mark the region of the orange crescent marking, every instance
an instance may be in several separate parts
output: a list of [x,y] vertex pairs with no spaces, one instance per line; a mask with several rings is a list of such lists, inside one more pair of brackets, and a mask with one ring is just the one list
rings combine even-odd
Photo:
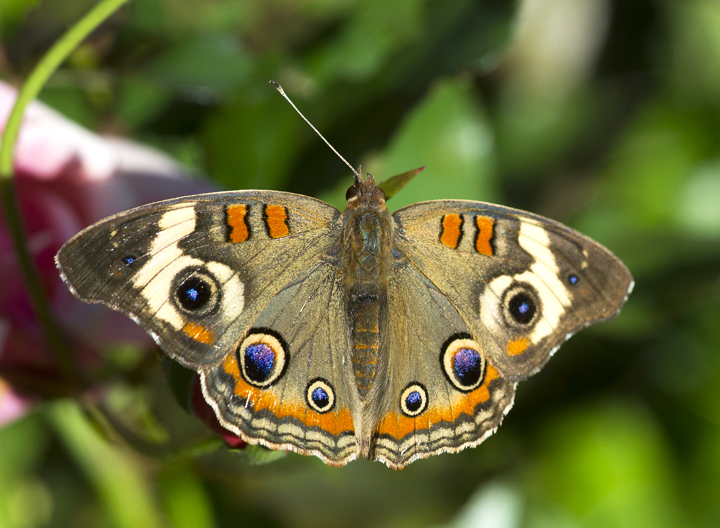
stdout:
[[475,390],[469,393],[456,396],[451,403],[453,410],[455,414],[464,413],[472,416],[474,410],[477,405],[486,401],[490,398],[489,387],[490,382],[499,377],[497,370],[492,365],[488,364],[483,384]]
[[289,229],[287,223],[287,213],[285,207],[278,205],[267,205],[265,208],[265,221],[271,238],[281,238],[289,235]]
[[238,204],[227,207],[226,211],[227,217],[226,221],[228,226],[232,228],[229,237],[232,243],[245,242],[249,237],[249,231],[246,218],[247,212],[247,206],[244,204]]
[[[486,401],[490,398],[489,385],[493,380],[499,377],[499,373],[493,366],[488,364],[485,378],[482,385],[470,393],[456,395],[452,400],[450,406],[445,405],[441,406],[437,405],[429,407],[427,411],[422,415],[415,418],[409,418],[391,411],[385,415],[377,429],[378,434],[386,434],[398,440],[402,440],[407,434],[416,430],[428,429],[440,421],[453,422],[453,416],[457,417],[462,413],[472,416],[477,405]],[[425,414],[427,418],[427,426],[420,420]]]
[[426,412],[428,419],[429,426],[432,426],[442,421],[449,422],[453,422],[454,418],[451,407],[447,406],[443,406],[433,405],[435,406],[430,406]]
[[427,411],[422,413],[414,418],[415,424],[414,429],[419,430],[425,430],[429,429],[430,425],[429,418]]
[[395,431],[397,424],[397,414],[392,411],[385,415],[382,419],[378,428],[378,433],[383,434],[391,434],[390,431]]
[[515,340],[509,341],[507,347],[507,354],[511,356],[515,356],[524,353],[530,345],[530,341],[527,337],[523,337]]
[[416,430],[416,426],[415,419],[407,416],[390,411],[382,420],[378,430],[379,434],[388,434],[394,438],[399,439]]
[[476,216],[476,225],[478,229],[476,244],[476,248],[478,252],[484,255],[491,256],[493,255],[493,250],[490,241],[492,239],[494,232],[494,221],[492,218],[483,216]]
[[240,376],[239,366],[235,354],[229,354],[223,364],[224,371],[232,376],[235,381],[235,394],[247,400],[253,407],[255,411],[269,409],[278,419],[290,415],[308,426],[316,426],[335,436],[345,431],[354,431],[354,427],[351,413],[349,409],[345,408],[332,412],[320,414],[307,407],[304,401],[300,402],[280,397],[275,388],[261,389],[250,385]]
[[442,230],[440,240],[443,244],[452,249],[456,249],[458,247],[462,232],[461,228],[463,221],[462,217],[458,214],[447,214],[442,219]]
[[212,345],[215,340],[215,335],[213,331],[199,324],[188,322],[182,328],[183,333],[192,339],[200,343],[208,345]]

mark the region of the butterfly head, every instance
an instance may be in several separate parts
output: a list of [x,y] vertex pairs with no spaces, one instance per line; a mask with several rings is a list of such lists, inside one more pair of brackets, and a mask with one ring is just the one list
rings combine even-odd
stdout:
[[354,185],[350,187],[346,193],[346,199],[349,207],[358,209],[367,207],[374,208],[385,208],[386,195],[382,188],[376,185],[374,177],[368,174],[366,179],[363,179],[361,173],[355,175],[355,181]]

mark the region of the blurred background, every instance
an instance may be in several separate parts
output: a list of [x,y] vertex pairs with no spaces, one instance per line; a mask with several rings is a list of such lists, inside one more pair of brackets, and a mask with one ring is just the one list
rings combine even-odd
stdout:
[[[204,0],[138,0],[124,7],[74,52],[41,93],[41,101],[97,134],[127,137],[165,152],[217,188],[286,190],[316,196],[341,207],[352,175],[266,82],[277,79],[305,114],[350,162],[382,179],[424,165],[428,168],[389,203],[391,209],[426,199],[469,198],[518,207],[562,221],[604,244],[625,261],[636,279],[636,289],[618,318],[575,335],[538,375],[519,385],[514,407],[497,433],[477,448],[420,461],[399,472],[362,460],[334,470],[313,457],[277,456],[257,450],[230,451],[214,442],[212,433],[173,394],[160,355],[132,342],[111,341],[100,350],[102,379],[94,393],[134,435],[150,444],[173,445],[175,456],[159,456],[133,446],[71,400],[38,395],[0,429],[0,527],[211,527],[424,526],[561,527],[720,526],[720,4],[713,0],[393,0]],[[56,39],[93,4],[88,0],[0,0],[0,78],[17,87]],[[11,386],[0,378],[0,393]]]

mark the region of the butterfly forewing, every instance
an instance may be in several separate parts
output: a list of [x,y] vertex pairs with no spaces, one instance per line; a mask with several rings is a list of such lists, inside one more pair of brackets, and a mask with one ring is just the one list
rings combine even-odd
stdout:
[[340,214],[336,209],[315,199],[284,193],[247,191],[210,194],[156,203],[110,217],[79,233],[62,248],[56,259],[61,273],[73,292],[84,301],[104,303],[131,316],[146,328],[169,355],[189,366],[216,364],[237,345],[259,311],[287,282],[295,279],[326,250],[330,242],[333,224]]
[[626,299],[632,286],[632,277],[623,263],[605,248],[581,234],[553,221],[513,209],[476,202],[454,201],[439,201],[415,204],[395,212],[394,217],[399,227],[397,246],[457,308],[475,339],[481,342],[489,358],[506,378],[513,381],[522,380],[538,370],[547,360],[555,348],[571,335],[586,326],[615,316]]

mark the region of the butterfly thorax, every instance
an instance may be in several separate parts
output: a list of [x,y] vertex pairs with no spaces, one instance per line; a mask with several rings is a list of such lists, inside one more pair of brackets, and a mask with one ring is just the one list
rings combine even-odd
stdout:
[[385,205],[385,194],[374,182],[372,175],[366,181],[356,178],[356,184],[348,190],[348,205],[343,214],[345,255],[348,263],[347,271],[346,306],[351,325],[352,359],[355,378],[360,397],[364,402],[376,375],[379,358],[380,338],[380,322],[386,305],[387,285],[390,262],[390,242],[392,235],[393,221]]

